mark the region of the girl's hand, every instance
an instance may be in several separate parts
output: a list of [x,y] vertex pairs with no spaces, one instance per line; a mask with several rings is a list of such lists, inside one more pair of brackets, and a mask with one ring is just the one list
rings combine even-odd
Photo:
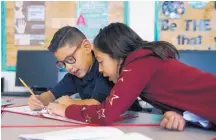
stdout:
[[183,131],[185,126],[186,122],[183,117],[182,115],[181,117],[181,115],[177,113],[172,111],[169,111],[165,113],[164,116],[164,117],[160,123],[161,126],[168,129],[173,130]]
[[47,110],[49,114],[53,114],[65,117],[65,111],[67,107],[68,106],[62,105],[64,104],[53,103],[49,103],[48,107],[47,105]]

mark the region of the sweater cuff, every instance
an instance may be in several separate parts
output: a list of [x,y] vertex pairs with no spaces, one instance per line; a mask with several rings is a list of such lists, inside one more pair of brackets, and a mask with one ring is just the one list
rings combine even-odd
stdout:
[[82,114],[82,106],[78,105],[71,105],[67,107],[65,111],[65,117],[69,118],[70,119],[78,120],[79,121],[83,121],[84,123],[85,120]]

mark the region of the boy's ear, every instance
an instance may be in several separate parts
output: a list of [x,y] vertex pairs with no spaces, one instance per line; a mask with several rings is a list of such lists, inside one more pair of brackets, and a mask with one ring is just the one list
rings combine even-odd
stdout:
[[92,49],[93,49],[93,47],[90,41],[86,39],[84,40],[83,41],[83,48],[84,48],[86,53],[91,53]]

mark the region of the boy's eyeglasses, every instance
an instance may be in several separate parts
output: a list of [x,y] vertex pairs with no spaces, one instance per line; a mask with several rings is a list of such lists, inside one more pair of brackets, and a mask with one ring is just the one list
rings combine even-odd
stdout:
[[83,40],[77,47],[71,55],[66,57],[63,61],[57,61],[56,63],[56,67],[60,69],[65,69],[66,68],[66,64],[73,64],[77,61],[76,60],[74,57],[75,52],[79,49],[77,48],[80,48],[80,45],[81,47]]

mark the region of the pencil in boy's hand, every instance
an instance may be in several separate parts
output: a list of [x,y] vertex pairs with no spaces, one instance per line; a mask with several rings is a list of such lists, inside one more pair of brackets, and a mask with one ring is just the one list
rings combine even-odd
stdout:
[[[33,92],[26,84],[20,77],[19,79],[23,85],[27,88],[30,93],[35,96],[35,94]],[[44,106],[43,109],[45,109],[45,107],[41,101],[40,101],[43,106]]]
[[32,95],[35,95],[33,92],[26,84],[20,77],[19,79],[21,82],[27,89]]

